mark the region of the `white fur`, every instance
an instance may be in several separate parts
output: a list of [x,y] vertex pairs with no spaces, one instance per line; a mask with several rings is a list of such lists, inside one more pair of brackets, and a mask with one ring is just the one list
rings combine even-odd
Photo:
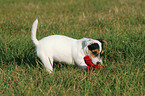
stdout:
[[85,63],[83,58],[87,55],[89,55],[91,58],[93,63],[96,64],[96,62],[101,62],[102,64],[102,58],[101,60],[100,56],[94,58],[92,57],[91,56],[88,51],[88,47],[87,46],[92,43],[98,43],[100,48],[100,53],[102,49],[101,44],[98,40],[95,40],[87,38],[79,39],[79,40],[71,38],[66,36],[60,35],[52,35],[44,38],[38,41],[36,38],[36,32],[38,23],[38,19],[36,19],[33,24],[32,27],[32,33],[31,38],[36,47],[37,55],[41,60],[45,66],[47,71],[50,73],[53,71],[53,61],[64,62],[68,64],[72,64],[75,65],[75,64],[80,68],[84,69],[88,66]]

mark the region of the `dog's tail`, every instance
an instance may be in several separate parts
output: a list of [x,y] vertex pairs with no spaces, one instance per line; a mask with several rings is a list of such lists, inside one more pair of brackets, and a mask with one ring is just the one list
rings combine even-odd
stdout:
[[32,27],[31,38],[34,44],[37,46],[39,42],[36,37],[37,26],[38,24],[38,19],[36,19],[33,24]]

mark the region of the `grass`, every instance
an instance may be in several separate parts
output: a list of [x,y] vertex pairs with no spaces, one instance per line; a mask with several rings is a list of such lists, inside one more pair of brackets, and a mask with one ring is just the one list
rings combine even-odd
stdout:
[[[137,0],[34,0],[1,0],[0,3],[0,71],[0,96],[11,95],[24,95],[28,96],[30,95],[34,96],[39,95],[71,95],[69,96],[78,95],[87,95],[100,95],[98,96],[107,95],[127,95],[131,95],[144,96],[145,94],[144,80],[145,64],[145,20],[145,1],[141,0],[135,1]],[[59,34],[79,39],[85,37],[91,38],[95,39],[102,38],[107,41],[109,45],[105,47],[105,55],[103,60],[105,67],[103,71],[93,72],[86,72],[85,70],[81,70],[77,67],[60,63],[55,63],[54,69],[53,73],[49,75],[46,71],[43,65],[40,60],[36,56],[35,51],[35,47],[30,39],[31,35],[31,27],[33,22],[37,17],[39,20],[39,25],[37,34],[37,38],[40,39],[48,35]]]

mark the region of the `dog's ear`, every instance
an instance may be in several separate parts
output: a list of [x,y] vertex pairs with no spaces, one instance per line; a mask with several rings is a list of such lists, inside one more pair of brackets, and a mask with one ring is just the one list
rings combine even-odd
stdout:
[[104,45],[108,45],[107,41],[106,41],[102,39],[98,39],[103,45],[106,44]]

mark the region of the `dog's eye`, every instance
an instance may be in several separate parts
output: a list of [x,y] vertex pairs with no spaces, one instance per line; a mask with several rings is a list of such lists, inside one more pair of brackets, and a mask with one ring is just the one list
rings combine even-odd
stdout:
[[94,54],[97,54],[96,50],[95,52],[91,52]]
[[96,51],[92,52],[93,54],[93,55],[97,56],[98,55]]

